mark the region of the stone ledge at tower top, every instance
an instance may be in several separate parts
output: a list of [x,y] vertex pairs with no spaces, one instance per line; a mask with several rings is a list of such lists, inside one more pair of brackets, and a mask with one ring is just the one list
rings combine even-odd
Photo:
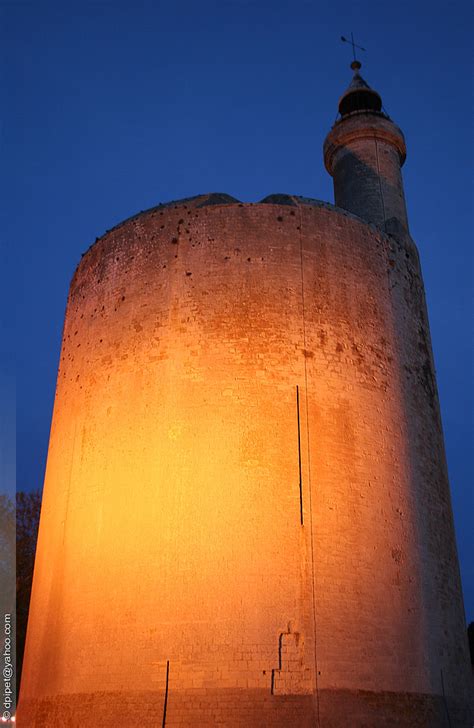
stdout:
[[[347,219],[356,221],[373,232],[380,241],[384,239],[388,242],[393,236],[390,229],[383,230],[376,224],[367,220],[353,212],[334,204],[318,199],[284,193],[273,193],[256,202],[244,202],[226,193],[220,192],[211,192],[161,203],[131,215],[105,231],[83,252],[73,275],[73,281],[82,262],[96,247],[99,243],[131,223],[137,225],[144,219],[176,209],[183,209],[187,211],[222,208],[246,208],[255,209],[264,206],[284,207],[293,209],[304,208],[322,209]],[[415,241],[406,232],[403,236],[395,235],[399,244],[410,254],[414,254],[419,263],[419,253]]]
[[[96,242],[109,233],[132,221],[154,212],[175,207],[184,207],[190,209],[199,209],[211,206],[226,206],[237,205],[241,207],[246,206],[253,206],[265,204],[283,205],[297,207],[301,205],[326,208],[350,218],[355,219],[379,232],[384,235],[383,230],[354,213],[326,201],[298,195],[292,195],[284,193],[277,193],[271,194],[256,202],[244,202],[226,193],[216,192],[212,193],[206,193],[186,198],[164,202],[129,216],[104,232],[101,236],[96,238]],[[93,245],[81,256],[84,257]]]

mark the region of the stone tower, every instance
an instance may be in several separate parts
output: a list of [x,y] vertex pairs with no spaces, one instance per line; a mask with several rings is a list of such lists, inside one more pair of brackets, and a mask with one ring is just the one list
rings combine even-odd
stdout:
[[334,179],[337,206],[291,195],[272,195],[256,204],[244,204],[224,194],[211,194],[162,205],[120,223],[94,244],[80,262],[70,287],[51,433],[19,711],[19,726],[176,727],[217,726],[251,728],[470,727],[471,675],[437,394],[418,253],[409,235],[401,173],[406,150],[402,132],[382,111],[380,96],[363,81],[356,62],[353,82],[339,102],[340,117],[325,140],[325,165]]

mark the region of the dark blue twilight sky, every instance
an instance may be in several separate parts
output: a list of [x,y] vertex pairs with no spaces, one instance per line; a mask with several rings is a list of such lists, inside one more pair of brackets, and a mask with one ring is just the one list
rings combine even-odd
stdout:
[[404,174],[411,232],[419,247],[425,281],[447,447],[455,519],[468,619],[474,620],[472,406],[472,283],[470,150],[472,146],[471,39],[474,33],[469,1],[413,0],[394,4],[374,0],[327,2],[296,0],[201,0],[197,2],[129,0],[0,2],[1,44],[3,194],[3,228],[4,298],[16,307],[16,318],[4,316],[4,330],[17,330],[13,343],[17,367],[18,488],[32,489],[42,485],[64,310],[70,278],[81,255],[98,236],[124,218],[163,201],[210,191],[223,191],[249,202],[275,192],[288,192],[333,201],[332,182],[322,166],[322,142],[336,115],[338,97],[350,81],[350,49],[338,40],[352,31],[368,51],[361,55],[363,76],[381,93],[386,109],[406,134],[408,153]]

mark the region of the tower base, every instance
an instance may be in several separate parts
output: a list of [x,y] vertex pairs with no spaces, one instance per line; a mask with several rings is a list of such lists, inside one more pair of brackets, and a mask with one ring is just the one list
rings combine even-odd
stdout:
[[401,728],[471,728],[469,717],[460,707],[438,695],[340,690],[320,690],[319,695],[319,709],[314,695],[274,696],[264,690],[199,688],[176,692],[170,691],[167,703],[165,724],[163,718],[165,698],[163,691],[100,692],[85,694],[72,694],[46,698],[42,700],[23,700],[17,717],[20,728],[48,728],[61,725],[65,728],[78,728],[88,724],[98,728],[124,728],[138,725],[142,728],[153,728],[164,725],[168,728],[212,728],[219,726],[230,728],[348,728],[388,728],[394,726]]

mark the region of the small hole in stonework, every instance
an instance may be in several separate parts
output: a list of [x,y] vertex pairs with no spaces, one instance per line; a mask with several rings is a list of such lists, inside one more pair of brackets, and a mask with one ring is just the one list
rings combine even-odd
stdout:
[[192,272],[188,272],[187,270],[186,275],[187,276],[191,276],[192,274]]
[[160,226],[160,229],[164,229],[165,225],[164,224]]
[[125,296],[122,296],[121,300],[124,301],[125,300]]
[[281,222],[283,221],[283,217],[282,216],[278,216],[277,219],[280,223]]
[[116,257],[115,260],[118,261],[119,261],[119,257]]
[[178,221],[178,225],[182,224],[184,223],[184,219],[182,218]]
[[290,214],[291,216],[295,216],[296,212],[295,214],[295,211],[291,211]]
[[174,237],[173,239],[172,237],[171,243],[173,244],[177,244],[178,242],[178,238]]
[[299,230],[302,228],[299,226],[298,225],[296,229]]
[[164,270],[166,268],[166,264],[165,263],[162,267]]
[[100,341],[101,344],[103,341],[103,339],[98,340]]
[[178,256],[176,255],[174,256],[175,260]]

